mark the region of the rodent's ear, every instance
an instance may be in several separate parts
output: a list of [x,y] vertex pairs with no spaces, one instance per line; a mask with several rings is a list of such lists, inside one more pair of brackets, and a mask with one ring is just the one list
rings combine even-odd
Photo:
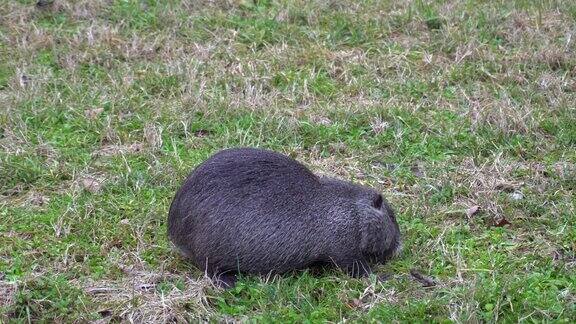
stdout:
[[375,208],[380,209],[382,207],[383,199],[382,195],[381,194],[377,194],[377,196],[373,199],[372,206]]

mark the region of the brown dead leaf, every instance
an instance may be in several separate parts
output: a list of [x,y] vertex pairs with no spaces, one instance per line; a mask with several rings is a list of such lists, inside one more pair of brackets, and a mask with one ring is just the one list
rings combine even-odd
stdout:
[[8,189],[2,192],[0,192],[1,195],[8,197],[13,197],[17,196],[25,191],[26,189],[23,184],[17,184],[15,187]]
[[144,136],[149,146],[153,148],[159,148],[161,147],[163,142],[161,134],[162,134],[162,128],[158,127],[151,123],[150,123],[145,126],[144,131]]
[[560,47],[556,46],[549,46],[534,55],[534,60],[540,63],[543,62],[549,66],[553,70],[557,70],[563,68],[565,68],[570,65],[570,60],[571,58],[569,53],[568,53]]
[[212,131],[205,129],[200,129],[193,132],[193,133],[196,137],[200,137],[200,138],[208,136],[214,133]]
[[381,118],[374,118],[371,122],[370,126],[371,126],[372,131],[376,134],[380,134],[384,132],[389,127],[389,123],[380,119]]
[[466,214],[467,217],[469,218],[473,216],[479,212],[480,208],[480,206],[476,205],[473,206],[467,209]]
[[330,153],[334,154],[337,153],[343,153],[346,151],[347,147],[348,146],[344,143],[341,142],[337,143],[333,143],[329,145],[329,149]]
[[495,219],[494,226],[497,227],[502,227],[506,225],[511,225],[512,223],[508,221],[505,217],[502,217]]
[[361,308],[362,306],[362,301],[356,298],[353,299],[347,302],[347,305],[351,308]]
[[56,0],[38,0],[36,3],[36,8],[45,10],[52,9],[55,5]]
[[572,253],[570,250],[565,250],[567,249],[559,248],[561,249],[554,250],[552,253],[552,258],[554,262],[561,262],[572,263],[576,262],[576,256],[573,251]]
[[46,205],[50,200],[49,198],[37,192],[32,192],[34,193],[31,193],[28,199],[28,203],[34,206],[40,207]]
[[89,192],[93,193],[97,193],[101,191],[103,185],[102,181],[96,178],[88,176],[89,177],[82,178],[81,181],[82,187]]
[[418,163],[411,166],[410,169],[416,177],[417,177],[421,178],[425,176],[425,174],[422,165],[419,163]]
[[552,252],[552,257],[553,261],[557,261],[562,259],[562,255],[561,251],[557,250],[556,250]]
[[41,144],[36,147],[36,153],[40,156],[51,159],[55,159],[58,155],[56,151],[53,147],[48,144]]
[[100,316],[104,318],[109,317],[112,315],[112,311],[109,309],[100,309],[102,310],[98,310],[97,312]]
[[333,122],[327,117],[315,115],[311,116],[311,121],[315,124],[317,124],[327,126],[332,125]]
[[281,10],[276,14],[275,19],[276,21],[282,23],[288,20],[289,16],[288,10]]
[[89,119],[95,119],[105,110],[102,108],[97,108],[93,109],[88,109],[84,111],[85,116]]
[[522,186],[525,183],[521,182],[501,181],[496,184],[495,189],[507,192],[512,192],[516,190]]
[[429,276],[424,275],[418,271],[413,269],[410,272],[411,276],[417,281],[421,283],[424,287],[429,287],[436,286],[437,284],[436,280],[433,278]]

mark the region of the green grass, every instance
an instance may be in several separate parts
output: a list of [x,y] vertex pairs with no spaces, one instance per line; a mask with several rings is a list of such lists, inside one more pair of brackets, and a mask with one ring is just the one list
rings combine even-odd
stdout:
[[[109,320],[116,321],[218,320],[303,322],[336,321],[465,322],[574,322],[576,318],[576,55],[576,5],[570,1],[311,1],[216,1],[208,3],[178,1],[59,1],[40,9],[31,1],[3,1],[0,7],[0,71],[0,322]],[[306,272],[268,278],[246,277],[231,291],[216,290],[197,270],[173,252],[165,235],[167,212],[173,194],[191,169],[219,149],[238,146],[262,147],[289,154],[319,172],[365,184],[381,190],[397,211],[405,245],[403,254],[385,265],[376,266],[376,274],[390,274],[389,280],[352,279],[334,269],[321,274]],[[409,274],[413,269],[435,279],[437,285],[425,288]]]

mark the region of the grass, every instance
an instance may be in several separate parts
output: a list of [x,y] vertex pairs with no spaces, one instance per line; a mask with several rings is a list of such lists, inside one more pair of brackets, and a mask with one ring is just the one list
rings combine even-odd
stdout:
[[[576,107],[576,6],[571,0],[543,1],[302,1],[296,0],[187,2],[176,0],[55,1],[41,8],[30,0],[0,2],[0,162],[0,315],[1,321],[183,321],[210,320],[315,322],[319,321],[484,322],[573,322],[576,318]],[[382,191],[397,211],[406,249],[399,258],[376,268],[377,273],[391,275],[387,281],[350,278],[335,270],[321,275],[306,272],[268,278],[245,277],[231,292],[217,289],[171,249],[165,234],[168,205],[176,189],[191,169],[219,149],[236,146],[257,146],[287,153],[319,172],[363,183]],[[414,270],[434,279],[436,286],[425,287],[409,273]]]

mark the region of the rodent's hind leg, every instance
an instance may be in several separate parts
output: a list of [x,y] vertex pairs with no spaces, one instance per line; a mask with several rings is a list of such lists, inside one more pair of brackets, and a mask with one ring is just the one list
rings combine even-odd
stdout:
[[365,260],[361,259],[346,259],[344,260],[336,261],[336,265],[345,272],[352,277],[357,278],[365,277],[372,273],[371,269],[369,265]]
[[307,268],[308,268],[311,275],[316,276],[320,276],[324,274],[327,269],[333,268],[334,264],[333,262],[323,261],[317,261],[309,264]]
[[237,273],[232,271],[228,271],[224,272],[220,272],[213,275],[211,277],[213,281],[217,286],[225,289],[229,289],[234,287],[237,281],[238,277],[237,278]]

